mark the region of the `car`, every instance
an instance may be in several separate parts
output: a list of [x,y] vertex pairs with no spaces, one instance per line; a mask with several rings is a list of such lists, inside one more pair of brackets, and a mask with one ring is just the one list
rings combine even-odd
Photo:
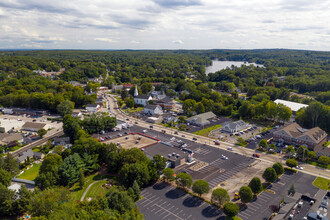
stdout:
[[36,122],[36,119],[31,120],[34,122]]
[[197,141],[197,138],[193,137],[192,141],[193,139],[193,141]]
[[121,137],[123,135],[121,133],[117,133],[119,134],[117,135]]
[[129,121],[129,118],[126,118],[126,121]]
[[302,170],[303,170],[303,167],[299,166],[296,166],[297,169]]
[[303,202],[301,200],[298,204],[298,206],[299,208],[303,206]]
[[233,148],[232,147],[228,147],[227,150],[233,151]]
[[178,135],[178,132],[176,131],[175,130],[174,134]]
[[273,129],[276,129],[280,127],[277,125],[273,127],[275,128]]
[[23,121],[21,119],[17,119],[19,121]]
[[238,200],[239,198],[240,200],[239,192],[236,192],[234,196],[234,199]]
[[220,142],[217,140],[214,141],[215,145],[220,145]]
[[151,129],[154,127],[151,125],[148,127]]
[[182,135],[182,137],[187,137],[184,135]]
[[127,130],[126,132],[125,130],[124,134],[128,134]]
[[135,122],[135,124],[138,124],[138,122]]
[[146,133],[147,131],[148,130],[143,130],[143,133]]
[[226,160],[228,159],[229,158],[224,155],[221,155],[221,158],[225,160]]
[[251,156],[255,157],[260,158],[260,155],[255,153]]
[[104,138],[100,137],[99,139],[102,141],[104,141]]

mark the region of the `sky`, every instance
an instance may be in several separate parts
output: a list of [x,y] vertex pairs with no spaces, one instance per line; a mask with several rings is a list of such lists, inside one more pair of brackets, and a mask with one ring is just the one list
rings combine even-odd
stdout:
[[330,0],[0,0],[0,49],[252,49],[275,48],[300,49],[330,51]]

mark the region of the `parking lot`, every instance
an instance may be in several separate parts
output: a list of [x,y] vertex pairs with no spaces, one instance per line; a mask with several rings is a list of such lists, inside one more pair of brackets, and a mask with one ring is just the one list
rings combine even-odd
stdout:
[[[106,143],[114,143],[118,145],[119,145],[125,149],[128,149],[136,147],[136,148],[140,148],[153,144],[157,143],[158,141],[154,139],[141,135],[137,134],[131,134],[125,135],[124,133],[124,136],[116,136],[112,139],[107,139],[103,142]],[[109,136],[104,136],[107,137]]]
[[209,204],[178,189],[173,188],[173,187],[165,183],[156,183],[155,185],[144,189],[140,192],[144,199],[142,199],[136,203],[141,213],[143,213],[146,220],[150,220],[161,219],[171,220],[176,219],[183,220],[216,219],[226,219],[222,211],[216,207]]

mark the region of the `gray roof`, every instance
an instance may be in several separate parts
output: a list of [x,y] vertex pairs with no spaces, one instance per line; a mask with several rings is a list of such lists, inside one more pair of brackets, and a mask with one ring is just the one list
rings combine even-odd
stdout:
[[0,133],[0,142],[9,143],[16,140],[22,140],[23,138],[23,136],[21,134],[17,133],[12,134],[4,133]]
[[217,116],[212,112],[211,111],[209,112],[204,113],[197,115],[193,116],[187,119],[186,120],[186,121],[191,122],[197,123],[199,124],[203,124],[208,122],[208,120],[213,118]]
[[146,109],[154,110],[158,107],[162,108],[158,105],[155,105],[149,104],[145,106],[145,110]]
[[231,129],[236,129],[238,127],[246,125],[244,121],[242,120],[237,121],[232,123],[228,123],[228,124],[224,126],[227,126]]
[[168,103],[173,102],[173,99],[170,98],[166,96],[165,98],[158,100],[164,103]]
[[23,129],[33,128],[38,130],[43,128],[47,125],[43,123],[27,122],[22,126],[22,130]]
[[87,104],[86,107],[97,107],[99,105],[97,104]]
[[19,162],[20,163],[24,161],[26,158],[27,160],[27,157],[31,158],[35,156],[35,157],[42,158],[40,157],[44,154],[39,152],[34,152],[30,149],[26,151],[25,151],[17,158]]
[[148,95],[138,95],[133,98],[142,99],[149,99],[150,96]]

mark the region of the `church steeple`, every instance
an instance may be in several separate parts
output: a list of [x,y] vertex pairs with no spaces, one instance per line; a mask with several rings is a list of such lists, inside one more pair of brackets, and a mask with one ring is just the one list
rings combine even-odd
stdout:
[[134,97],[138,96],[138,92],[137,85],[135,86]]

